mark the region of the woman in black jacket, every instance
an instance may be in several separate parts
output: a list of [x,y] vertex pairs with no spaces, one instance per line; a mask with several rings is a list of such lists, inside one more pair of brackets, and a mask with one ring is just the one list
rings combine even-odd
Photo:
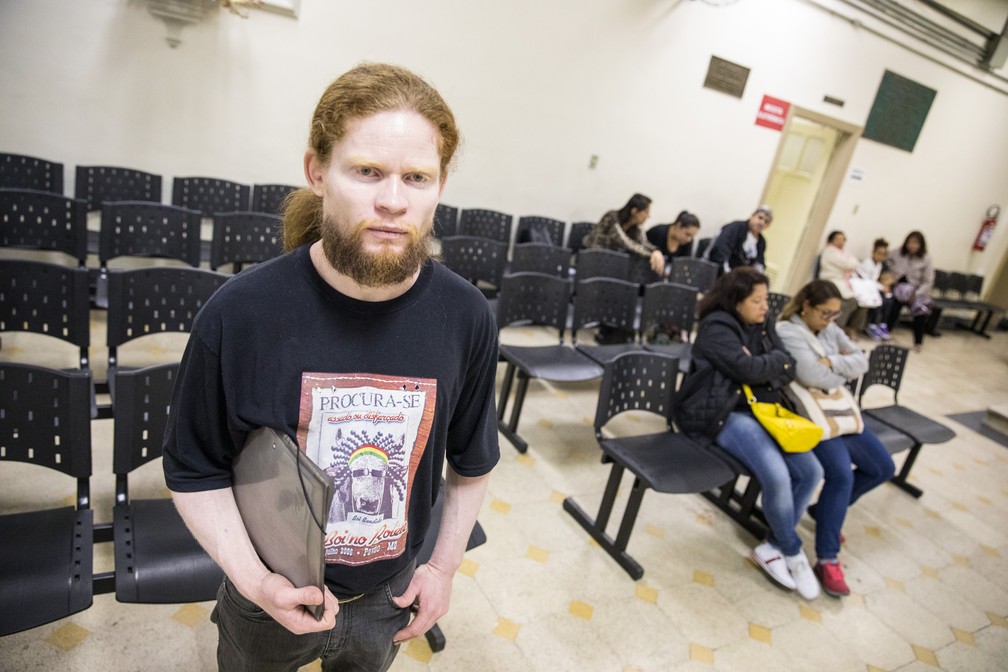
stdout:
[[762,508],[770,530],[769,539],[752,550],[751,557],[770,577],[787,588],[796,589],[805,599],[813,599],[819,595],[819,587],[794,528],[823,476],[823,469],[812,453],[784,453],[751,413],[740,385],[748,384],[758,401],[781,402],[780,389],[794,378],[796,362],[784,348],[775,331],[772,316],[768,316],[768,280],[764,274],[745,266],[722,275],[698,306],[701,321],[693,349],[691,371],[683,383],[674,419],[680,429],[702,440],[713,441],[747,467],[760,484],[762,491]]

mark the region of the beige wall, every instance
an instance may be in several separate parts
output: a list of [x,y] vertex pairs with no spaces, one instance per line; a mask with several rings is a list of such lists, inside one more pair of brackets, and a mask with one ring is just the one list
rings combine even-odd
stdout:
[[[939,91],[913,154],[862,139],[851,163],[865,176],[859,183],[846,179],[827,227],[847,230],[852,251],[862,256],[876,234],[898,241],[912,228],[924,229],[938,266],[992,273],[1008,247],[1008,215],[1004,215],[991,247],[981,255],[969,250],[988,204],[1008,207],[1008,81],[973,70],[969,79],[921,52],[911,52],[834,15],[854,12],[839,0],[747,0],[719,8],[691,0],[517,0],[490,4],[468,0],[353,2],[303,0],[299,20],[261,12],[244,20],[222,13],[183,31],[183,45],[171,50],[164,40],[165,26],[149,14],[142,0],[5,0],[0,3],[0,149],[67,163],[67,192],[72,190],[72,167],[78,164],[123,165],[164,174],[166,193],[173,175],[207,175],[247,182],[300,182],[308,118],[320,92],[333,77],[363,58],[404,63],[434,81],[456,111],[467,142],[445,194],[446,203],[577,220],[594,219],[638,190],[654,197],[653,222],[667,221],[685,207],[699,214],[706,236],[731,219],[748,215],[760,196],[780,135],[752,123],[764,93],[862,126],[885,68]],[[701,87],[712,53],[752,68],[744,98],[738,99]],[[847,101],[842,108],[823,103],[824,94]],[[596,170],[588,169],[592,154],[600,156]]]

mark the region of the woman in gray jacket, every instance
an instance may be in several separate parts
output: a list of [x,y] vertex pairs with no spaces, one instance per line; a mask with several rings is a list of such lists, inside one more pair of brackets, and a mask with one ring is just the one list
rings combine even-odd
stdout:
[[890,333],[896,325],[900,312],[905,304],[910,308],[914,340],[914,350],[920,353],[929,316],[933,309],[933,302],[930,295],[934,284],[935,273],[931,258],[927,252],[926,242],[922,233],[918,231],[911,231],[900,248],[891,253],[887,261],[888,269],[896,277],[896,284],[893,289],[893,302],[886,321]]
[[[843,435],[822,441],[812,450],[824,469],[824,484],[817,503],[808,509],[816,523],[816,547],[817,561],[813,569],[826,593],[838,598],[849,593],[840,564],[837,559],[842,538],[841,531],[848,507],[862,495],[893,476],[895,469],[891,456],[872,431],[866,427],[861,433]],[[783,309],[776,330],[785,347],[795,360],[795,380],[805,387],[831,390],[865,373],[868,368],[867,357],[834,322],[841,311],[841,295],[832,281],[814,280],[802,288]]]

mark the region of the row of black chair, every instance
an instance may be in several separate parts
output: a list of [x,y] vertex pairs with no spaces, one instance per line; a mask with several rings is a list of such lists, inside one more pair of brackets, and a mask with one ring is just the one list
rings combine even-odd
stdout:
[[928,331],[933,333],[937,328],[944,311],[961,311],[974,314],[972,320],[967,324],[956,321],[956,326],[968,329],[973,332],[986,338],[991,337],[986,332],[994,316],[1005,313],[1004,307],[981,300],[984,277],[977,274],[968,274],[960,272],[952,272],[936,269],[932,295],[935,306],[931,317]]
[[[280,214],[282,204],[287,195],[298,187],[284,184],[262,184],[248,185],[222,179],[206,177],[173,177],[171,205],[198,211],[205,217],[210,217],[219,212],[247,211]],[[76,166],[74,193],[76,199],[85,201],[88,211],[97,211],[106,201],[139,201],[160,203],[162,199],[162,176],[138,170],[115,166]],[[0,153],[0,188],[9,188],[39,190],[59,195],[64,193],[63,164],[35,157],[8,153]]]

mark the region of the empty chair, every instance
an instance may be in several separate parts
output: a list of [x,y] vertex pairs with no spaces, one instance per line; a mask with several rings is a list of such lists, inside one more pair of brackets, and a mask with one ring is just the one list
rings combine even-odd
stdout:
[[[499,330],[515,324],[546,326],[556,328],[559,334],[559,341],[556,345],[534,346],[500,345],[500,356],[507,364],[498,401],[498,429],[519,452],[526,453],[528,444],[516,431],[530,379],[539,379],[552,382],[572,382],[592,380],[603,375],[601,366],[565,343],[565,330],[571,294],[571,280],[537,273],[518,273],[503,277],[497,310]],[[518,381],[509,419],[504,421],[508,399],[515,377]]]
[[509,269],[511,273],[528,272],[537,272],[550,274],[565,278],[569,276],[570,253],[567,248],[547,243],[528,242],[515,245]]
[[670,281],[676,283],[691,286],[702,292],[708,291],[713,285],[717,278],[717,265],[712,262],[703,259],[683,257],[676,257],[672,259]]
[[203,217],[210,217],[219,212],[249,211],[251,188],[247,185],[227,180],[205,177],[175,177],[173,181],[172,198],[171,203],[176,206],[199,211]]
[[[74,479],[73,505],[0,515],[0,636],[18,632],[63,618],[89,608],[93,601],[93,512],[90,507],[91,446],[90,421],[90,373],[86,371],[63,372],[31,365],[0,362],[0,460],[28,463],[60,472]],[[4,500],[12,505],[13,482],[5,475]],[[53,504],[61,504],[68,498],[61,494],[54,497]]]
[[224,573],[196,541],[177,512],[171,498],[135,498],[130,495],[129,474],[138,468],[162,456],[162,442],[178,363],[172,363],[125,371],[120,369],[116,373],[114,411],[113,468],[116,478],[114,517],[111,530],[114,547],[114,589],[117,601],[140,603],[179,603],[214,600]]
[[439,203],[436,208],[434,219],[433,228],[434,236],[439,239],[457,235],[459,212],[459,208],[449,205],[443,203]]
[[594,277],[607,277],[625,280],[630,280],[630,255],[626,252],[597,248],[592,249],[582,249],[577,253],[576,262],[576,276],[579,281]]
[[506,243],[510,243],[512,225],[513,219],[512,215],[488,209],[463,209],[460,214],[460,219],[458,231],[459,235],[481,237]]
[[574,305],[573,331],[572,335],[577,350],[599,364],[604,365],[622,353],[643,349],[637,339],[632,342],[597,345],[587,345],[576,341],[577,331],[589,326],[606,327],[619,333],[635,333],[639,299],[639,285],[631,281],[605,277],[596,277],[578,281]]
[[776,318],[790,299],[790,295],[774,292],[768,292],[769,314]]
[[86,266],[87,250],[87,206],[83,200],[68,198],[59,194],[35,190],[19,189],[0,189],[0,247],[4,247],[59,252],[70,256],[82,267]]
[[[908,349],[891,344],[880,344],[873,349],[869,356],[869,369],[862,379],[859,395],[859,401],[870,387],[877,384],[892,389],[893,403],[887,406],[863,409],[866,425],[870,417],[909,437],[913,443],[909,447],[909,453],[900,471],[891,481],[915,497],[921,497],[922,490],[906,482],[923,444],[945,443],[956,436],[951,429],[899,403],[898,394],[907,358]],[[889,444],[880,434],[883,443],[892,453],[906,444]]]
[[288,195],[299,188],[295,186],[283,184],[254,184],[252,191],[251,211],[256,212],[282,216],[284,202]]
[[0,188],[30,189],[49,192],[62,195],[64,183],[63,176],[64,167],[62,163],[50,161],[36,157],[9,153],[0,153]]
[[507,243],[477,236],[453,236],[443,239],[441,254],[446,266],[456,273],[479,287],[489,297],[497,296],[507,261]]
[[236,273],[244,263],[256,263],[270,259],[282,254],[282,220],[281,216],[257,212],[235,212],[214,214],[210,261],[210,269],[215,270],[224,265],[232,263]]
[[645,349],[651,351],[677,357],[684,373],[689,370],[692,332],[696,321],[697,288],[675,283],[652,283],[645,288],[640,327],[641,339]]
[[196,268],[200,263],[200,239],[201,217],[198,211],[157,203],[131,201],[127,202],[107,202],[102,205],[101,224],[99,240],[99,270],[95,294],[95,305],[101,308],[108,307],[107,288],[110,261],[120,257],[141,257],[178,260]]
[[547,243],[557,246],[562,246],[565,222],[547,217],[535,216],[521,216],[518,221],[516,231],[516,243],[524,243],[528,242]]
[[77,166],[75,176],[75,197],[86,201],[88,211],[98,211],[104,201],[133,201],[162,202],[162,176],[133,169],[111,166]]
[[[635,580],[644,575],[644,569],[626,550],[644,494],[649,488],[662,493],[702,493],[730,481],[735,475],[727,465],[690,438],[673,431],[667,420],[672,417],[678,362],[674,357],[640,351],[622,354],[606,366],[599,395],[594,422],[595,435],[604,454],[613,464],[597,515],[593,520],[570,496],[564,500],[563,507],[620,566]],[[606,438],[601,431],[611,419],[627,411],[653,413],[665,419],[668,429],[656,433]],[[615,539],[606,531],[625,470],[635,477]]]
[[89,368],[89,340],[90,336],[88,282],[87,269],[27,260],[0,260],[0,332],[27,332],[54,337],[78,347],[79,369]]
[[582,222],[573,222],[570,227],[567,237],[566,246],[570,249],[573,254],[577,254],[582,248],[583,239],[590,231],[595,224],[594,222],[580,221]]

